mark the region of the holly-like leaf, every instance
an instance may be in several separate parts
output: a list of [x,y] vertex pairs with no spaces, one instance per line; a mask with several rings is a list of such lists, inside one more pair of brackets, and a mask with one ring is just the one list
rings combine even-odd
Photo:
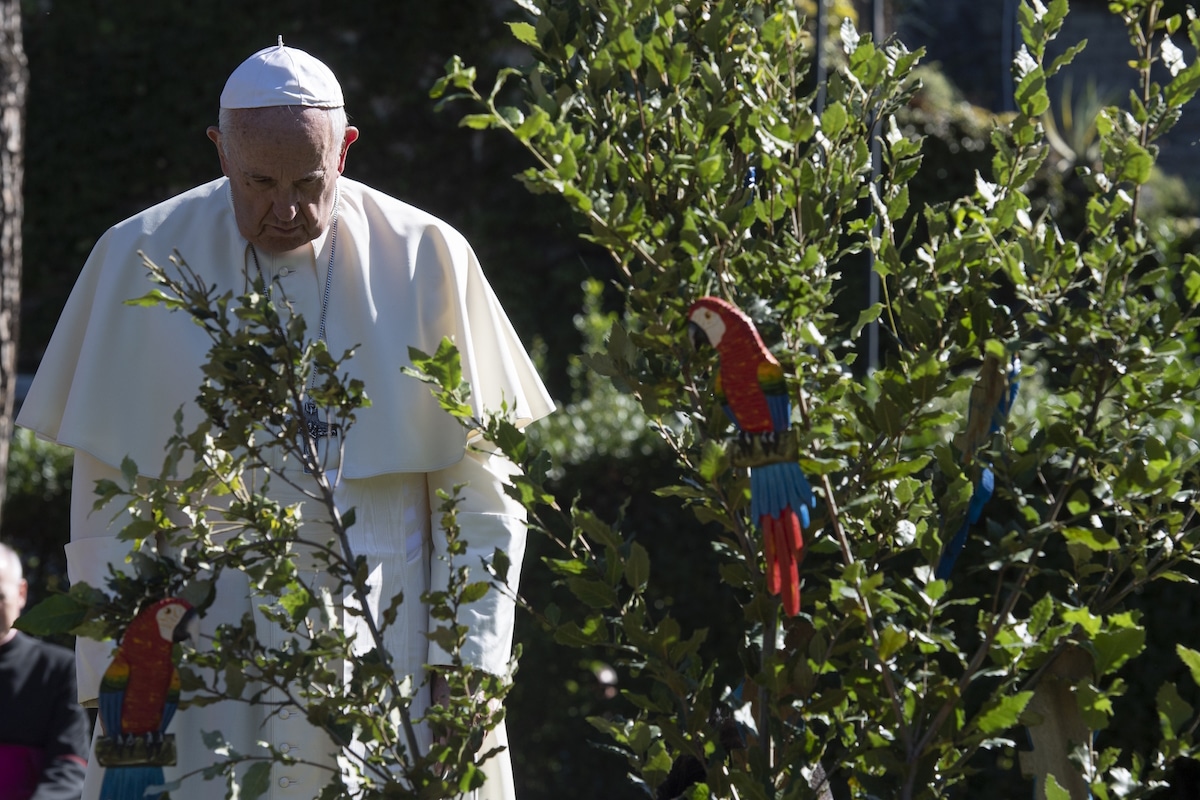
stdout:
[[982,734],[997,734],[1016,725],[1019,718],[1033,696],[1033,691],[1023,691],[1013,694],[996,698],[973,720],[973,724]]
[[66,634],[71,632],[88,618],[90,611],[90,606],[67,594],[53,594],[33,607],[23,612],[14,623],[14,627],[26,633],[37,636],[46,636]]
[[266,761],[257,761],[250,766],[241,781],[241,796],[247,800],[256,800],[266,794],[270,789],[270,781],[271,763]]
[[1200,652],[1187,647],[1181,644],[1176,644],[1176,651],[1181,659],[1188,668],[1194,682],[1200,686]]

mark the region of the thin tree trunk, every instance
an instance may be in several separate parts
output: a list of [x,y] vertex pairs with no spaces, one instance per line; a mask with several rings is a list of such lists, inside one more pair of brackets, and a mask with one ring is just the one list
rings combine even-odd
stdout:
[[17,382],[17,357],[22,264],[23,172],[23,140],[26,96],[28,84],[27,63],[22,42],[20,0],[0,0],[0,404],[0,505],[4,501],[8,458],[13,427],[12,421]]

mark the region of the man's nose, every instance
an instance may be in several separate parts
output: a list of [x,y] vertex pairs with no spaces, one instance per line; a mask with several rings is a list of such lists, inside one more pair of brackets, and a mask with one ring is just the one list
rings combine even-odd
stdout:
[[294,191],[284,191],[276,195],[273,202],[273,212],[277,219],[284,222],[290,222],[298,215],[299,201]]

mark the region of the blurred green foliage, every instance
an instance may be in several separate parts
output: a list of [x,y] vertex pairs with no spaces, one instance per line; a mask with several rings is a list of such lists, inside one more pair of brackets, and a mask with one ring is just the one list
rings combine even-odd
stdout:
[[42,440],[26,429],[17,429],[10,451],[6,498],[2,512],[4,541],[22,554],[30,589],[29,606],[38,602],[50,593],[64,590],[67,585],[62,549],[69,539],[69,524],[72,452],[68,449]]

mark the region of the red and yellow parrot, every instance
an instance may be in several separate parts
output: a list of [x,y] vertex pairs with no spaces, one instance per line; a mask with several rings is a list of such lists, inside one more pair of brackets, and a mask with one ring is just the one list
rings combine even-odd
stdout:
[[706,343],[718,350],[719,362],[713,391],[740,432],[740,447],[756,452],[750,467],[751,514],[762,530],[768,591],[781,597],[786,614],[797,615],[800,608],[799,567],[805,555],[804,530],[810,524],[809,509],[816,506],[812,490],[793,454],[789,456],[790,401],[781,364],[770,354],[750,319],[733,305],[717,297],[702,297],[688,311],[689,335],[696,346]]
[[166,729],[178,705],[180,686],[179,675],[172,658],[173,644],[195,636],[196,612],[187,601],[177,598],[165,598],[142,610],[126,629],[113,660],[102,677],[99,694],[99,718],[105,734],[105,760],[101,759],[99,742],[97,748],[97,759],[105,768],[99,800],[153,800],[163,795],[145,794],[147,788],[165,783],[161,766],[164,762],[163,751]]

